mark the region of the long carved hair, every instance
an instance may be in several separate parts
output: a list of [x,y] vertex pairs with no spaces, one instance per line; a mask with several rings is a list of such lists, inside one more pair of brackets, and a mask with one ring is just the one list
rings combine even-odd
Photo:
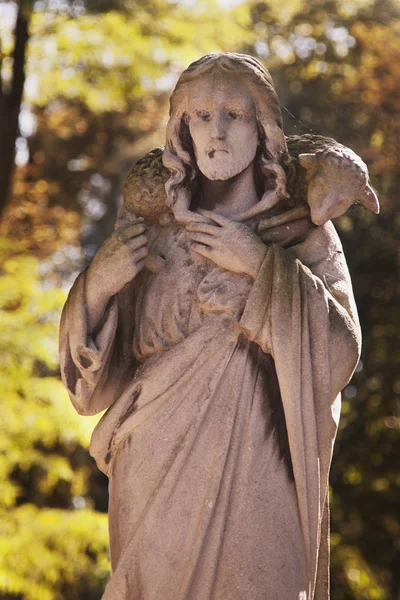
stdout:
[[269,209],[282,199],[287,197],[285,172],[282,166],[288,159],[286,143],[282,127],[282,118],[278,98],[270,74],[258,60],[248,55],[233,53],[212,53],[194,62],[182,73],[170,98],[170,118],[167,126],[166,143],[163,155],[163,164],[170,171],[170,176],[166,184],[167,202],[172,209],[177,202],[189,208],[192,195],[196,188],[196,182],[199,172],[196,162],[188,124],[187,106],[191,83],[217,69],[224,73],[234,74],[247,88],[253,96],[259,133],[259,144],[256,162],[263,186],[263,194],[259,203],[245,215],[248,219],[253,213]]

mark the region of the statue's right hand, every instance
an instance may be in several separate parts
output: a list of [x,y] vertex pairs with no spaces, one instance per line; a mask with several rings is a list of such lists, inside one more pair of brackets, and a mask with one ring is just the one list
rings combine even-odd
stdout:
[[144,265],[148,251],[147,247],[146,226],[141,218],[127,225],[119,227],[103,244],[99,249],[88,270],[87,277],[88,285],[100,294],[109,297],[117,293],[140,272]]

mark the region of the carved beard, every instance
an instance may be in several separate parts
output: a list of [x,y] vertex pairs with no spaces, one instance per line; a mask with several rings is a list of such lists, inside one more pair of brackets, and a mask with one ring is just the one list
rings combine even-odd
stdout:
[[204,176],[211,180],[227,180],[239,174],[247,168],[251,161],[245,153],[239,156],[233,156],[229,153],[221,152],[216,152],[213,158],[210,158],[208,154],[204,154],[203,156],[196,156],[196,161],[199,169]]

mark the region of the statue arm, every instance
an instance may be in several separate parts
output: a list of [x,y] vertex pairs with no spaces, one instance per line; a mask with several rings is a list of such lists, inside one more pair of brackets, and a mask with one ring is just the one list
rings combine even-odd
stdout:
[[[329,340],[329,356],[331,368],[331,380],[336,382],[335,394],[339,393],[348,383],[358,363],[361,350],[361,332],[356,304],[354,297],[351,280],[341,242],[333,224],[329,221],[326,225],[313,229],[303,242],[292,247],[291,251],[296,258],[307,281],[308,292],[311,300],[316,295],[323,295],[326,300],[326,310],[329,322],[329,329],[327,333]],[[311,314],[310,318],[319,318]],[[314,308],[311,302],[310,311]]]
[[136,365],[132,352],[133,326],[132,288],[133,282],[129,284],[119,293],[111,297],[105,310],[93,329],[89,322],[85,284],[87,274],[85,270],[76,280],[71,290],[62,315],[60,327],[60,363],[61,375],[75,409],[81,414],[86,415],[96,414],[109,407],[115,400],[129,377],[133,377]]
[[239,325],[246,336],[275,358],[286,355],[279,350],[284,342],[291,349],[290,340],[294,331],[301,327],[303,332],[313,331],[310,344],[311,360],[318,362],[320,353],[328,353],[330,369],[326,376],[330,383],[330,393],[333,399],[348,382],[358,362],[361,342],[360,328],[349,275],[339,239],[332,225],[328,224],[323,227],[312,229],[302,243],[287,249],[274,245],[270,246],[263,263],[250,291]]

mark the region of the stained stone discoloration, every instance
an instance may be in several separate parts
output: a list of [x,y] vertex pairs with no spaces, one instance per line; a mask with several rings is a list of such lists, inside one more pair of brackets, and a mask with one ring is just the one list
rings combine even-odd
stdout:
[[74,406],[82,414],[94,414],[108,408],[92,435],[91,454],[110,479],[109,530],[113,573],[102,600],[266,600],[328,600],[328,475],[338,419],[340,390],[347,384],[357,363],[360,349],[360,332],[349,275],[339,239],[328,220],[332,210],[342,212],[358,199],[375,211],[365,164],[349,150],[330,139],[312,135],[284,138],[279,103],[269,73],[251,56],[230,54],[206,56],[185,70],[173,94],[165,150],[156,149],[133,166],[124,189],[124,201],[114,234],[102,245],[88,270],[77,278],[63,312],[60,336],[61,373]]
[[119,418],[116,428],[108,443],[108,450],[104,460],[105,464],[109,465],[113,456],[113,447],[115,440],[115,435],[119,429],[127,419],[133,415],[137,409],[137,401],[140,395],[141,391],[141,386],[137,386],[132,395],[131,402]]

